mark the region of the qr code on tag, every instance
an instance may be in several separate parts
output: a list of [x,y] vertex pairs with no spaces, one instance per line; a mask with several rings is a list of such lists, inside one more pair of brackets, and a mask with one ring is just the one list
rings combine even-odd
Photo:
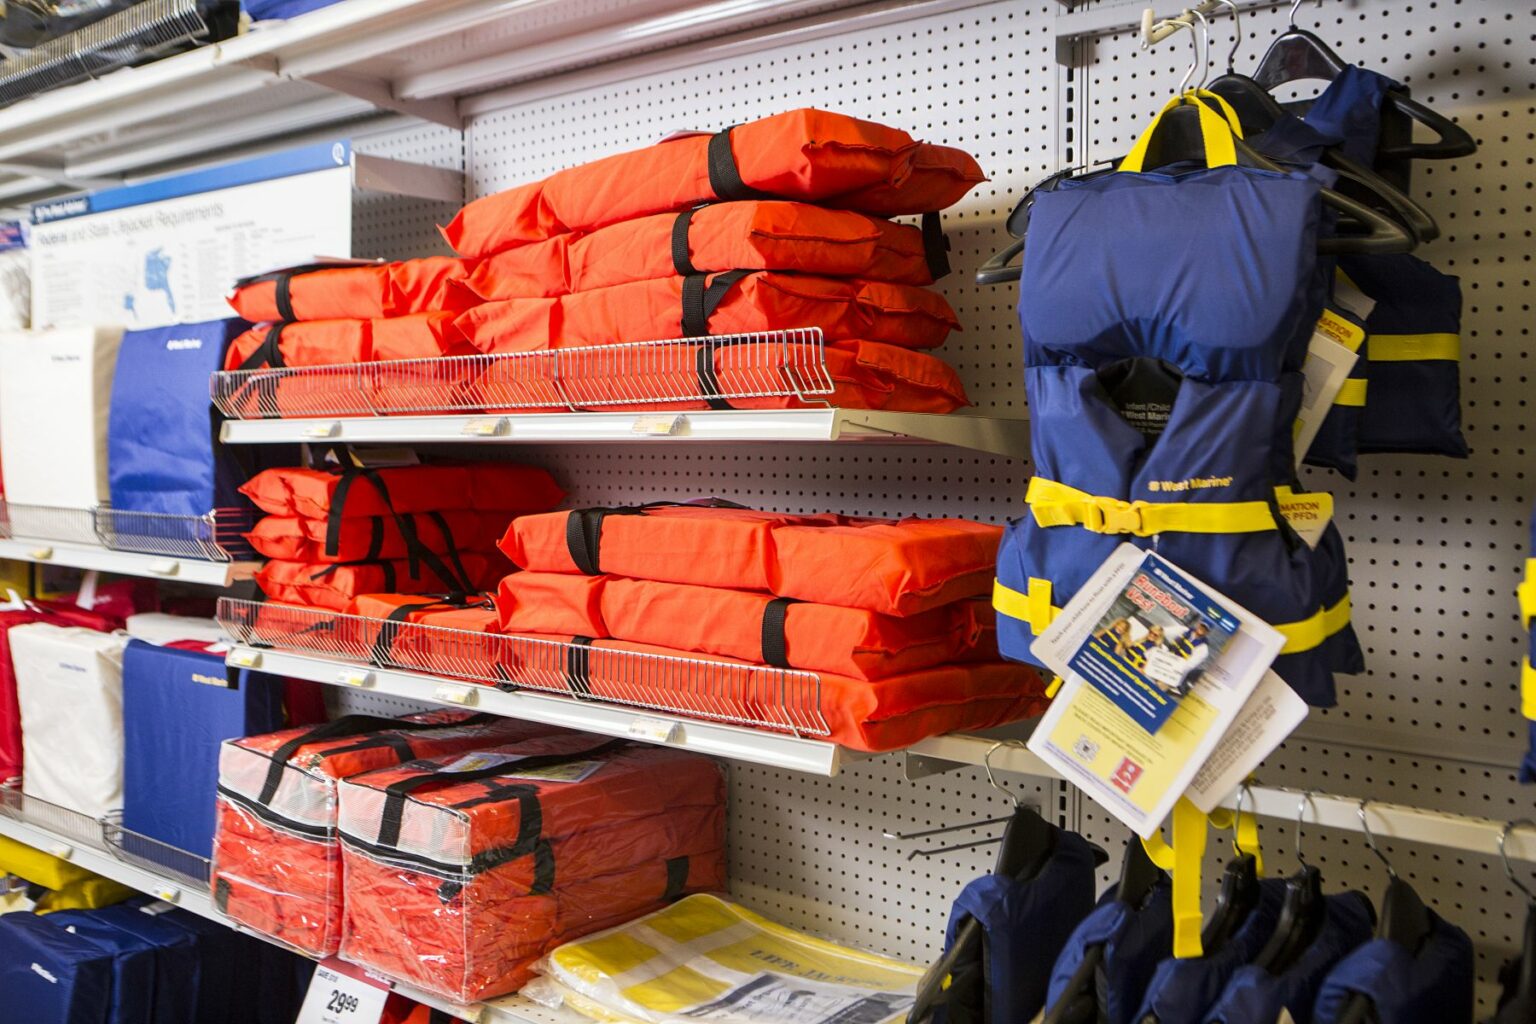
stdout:
[[1100,746],[1085,735],[1080,737],[1073,745],[1073,753],[1080,760],[1086,763],[1091,763],[1096,759]]

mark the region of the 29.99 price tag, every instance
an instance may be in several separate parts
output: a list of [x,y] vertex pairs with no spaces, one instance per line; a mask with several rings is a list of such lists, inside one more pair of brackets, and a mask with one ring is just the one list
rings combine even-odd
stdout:
[[295,1024],[379,1024],[389,993],[386,987],[365,977],[359,977],[332,961],[325,961],[317,967]]

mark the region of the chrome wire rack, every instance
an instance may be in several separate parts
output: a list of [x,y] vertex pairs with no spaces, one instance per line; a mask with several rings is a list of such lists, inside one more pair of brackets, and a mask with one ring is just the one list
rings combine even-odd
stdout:
[[643,411],[709,407],[823,405],[834,390],[820,327],[789,330],[497,354],[213,373],[211,399],[225,417],[246,419],[496,412],[573,412],[612,409]]
[[71,842],[103,851],[109,850],[100,819],[24,793],[18,781],[0,785],[0,813],[17,820],[28,822]]
[[713,661],[602,646],[607,640],[590,645],[524,636],[486,633],[336,613],[331,611],[220,597],[217,609],[218,622],[242,645],[292,650],[351,663],[451,677],[507,690],[529,689],[593,701],[813,737],[831,734],[821,708],[821,683],[815,673],[764,666]]
[[218,562],[227,562],[255,557],[244,536],[254,525],[255,513],[245,509],[217,509],[199,516],[120,510],[104,506],[80,509],[13,503],[0,499],[0,539],[35,540],[103,547],[118,551]]

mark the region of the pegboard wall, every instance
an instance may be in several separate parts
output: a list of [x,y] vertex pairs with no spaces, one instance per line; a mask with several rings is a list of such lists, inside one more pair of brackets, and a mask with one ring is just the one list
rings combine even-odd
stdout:
[[[1372,670],[1343,684],[1340,707],[1314,716],[1262,770],[1263,781],[1505,819],[1527,815],[1532,795],[1512,782],[1521,739],[1514,679],[1520,648],[1514,596],[1534,487],[1528,386],[1531,382],[1531,141],[1536,134],[1535,6],[1501,0],[1325,0],[1298,15],[1342,54],[1409,84],[1417,97],[1471,129],[1482,148],[1465,162],[1415,165],[1414,191],[1441,223],[1444,236],[1418,254],[1461,279],[1465,295],[1462,386],[1470,460],[1375,456],[1353,485],[1330,473],[1311,473],[1310,485],[1334,491],[1350,556],[1356,619]],[[966,325],[944,348],[982,412],[1024,414],[1013,290],[972,284],[974,269],[1005,240],[1002,221],[1032,182],[1066,164],[1120,155],[1176,86],[1190,57],[1181,35],[1143,53],[1131,32],[1081,42],[1072,72],[1056,62],[1057,0],[930,3],[909,19],[697,64],[631,59],[617,80],[550,79],[473,118],[464,135],[426,127],[381,141],[378,152],[464,167],[471,199],[686,128],[713,128],[809,104],[877,119],[976,154],[991,180],[945,216],[956,272],[940,285]],[[909,784],[893,756],[859,763],[832,781],[733,763],[732,866],[737,897],[793,925],[920,962],[937,952],[950,900],[992,861],[989,848],[907,861],[911,846],[881,835],[1003,814],[1007,801],[974,769]],[[784,444],[706,447],[560,446],[504,453],[554,468],[579,504],[717,496],[784,511],[967,516],[999,523],[1021,512],[1028,464],[954,449]],[[1487,1008],[1497,961],[1516,945],[1523,911],[1495,862],[1424,846],[1382,843],[1397,870],[1479,943],[1483,1007]],[[1356,886],[1378,895],[1387,875],[1359,834],[1309,828],[1304,850],[1334,888]],[[361,253],[440,252],[429,223],[452,211],[372,215],[359,211]],[[1126,832],[1061,783],[1013,778],[1070,825],[1115,854],[1104,880],[1114,873]],[[1284,7],[1245,13],[1238,70],[1251,68],[1286,18]],[[1268,821],[1265,836],[1272,869],[1292,870],[1291,825]],[[1219,18],[1212,52],[1225,55],[1232,22]]]

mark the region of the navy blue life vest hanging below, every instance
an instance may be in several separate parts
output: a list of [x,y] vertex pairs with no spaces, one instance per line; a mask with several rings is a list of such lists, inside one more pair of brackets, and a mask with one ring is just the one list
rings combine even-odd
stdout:
[[197,1016],[197,995],[202,974],[199,949],[193,935],[174,924],[162,920],[160,915],[145,912],[142,901],[135,901],[91,911],[90,916],[102,926],[110,926],[150,944],[154,949],[155,964],[154,1003],[151,1024],[183,1024],[204,1019]]
[[1134,1020],[1141,1024],[1201,1024],[1237,969],[1255,958],[1273,934],[1284,898],[1286,883],[1280,879],[1264,879],[1259,884],[1259,901],[1229,938],[1217,948],[1200,957],[1168,958],[1158,965],[1149,982]]
[[1127,541],[1157,552],[1279,629],[1288,641],[1274,669],[1305,697],[1332,696],[1332,672],[1313,554],[1279,514],[1277,491],[1294,477],[1293,427],[1301,402],[1301,366],[1322,307],[1322,280],[1317,271],[1321,184],[1309,175],[1236,167],[1230,126],[1212,109],[1198,105],[1212,145],[1209,168],[1179,174],[1135,173],[1155,123],[1117,173],[1070,183],[1036,197],[1024,259],[1020,301],[1035,473],[1026,496],[1030,513],[1009,525],[1000,553],[995,593],[1001,650],[1008,657],[1037,664],[1028,645],[1120,542]]
[[[1023,880],[992,874],[975,879],[964,888],[953,905],[946,933],[945,952],[952,947],[961,926],[970,917],[978,921],[982,929],[981,971],[967,973],[984,988],[979,1001],[982,1012],[974,1024],[1004,1024],[1031,1019],[1044,1006],[1052,965],[1076,926],[1093,910],[1097,861],[1094,847],[1079,835],[1056,828],[1054,848],[1045,863],[1033,877]],[[940,1009],[933,1019],[940,1024],[960,1024],[961,1014]]]
[[1532,513],[1530,557],[1525,560],[1524,575],[1517,594],[1521,627],[1526,637],[1524,656],[1521,661],[1520,688],[1522,715],[1528,722],[1528,749],[1519,768],[1519,778],[1522,783],[1536,782],[1536,513]]
[[1216,1004],[1205,1015],[1203,1024],[1248,1024],[1279,1021],[1282,1010],[1288,1012],[1294,1024],[1310,1024],[1316,996],[1328,974],[1350,952],[1371,939],[1375,915],[1368,898],[1356,890],[1324,897],[1324,919],[1318,932],[1293,963],[1276,975],[1251,962],[1239,967],[1232,975]]
[[1069,985],[1094,947],[1103,949],[1094,984],[1103,1024],[1132,1024],[1134,1013],[1157,967],[1172,952],[1173,924],[1170,882],[1165,878],[1156,883],[1139,906],[1122,901],[1115,886],[1104,893],[1095,909],[1074,929],[1052,967],[1046,1000],[1048,1013],[1067,992]]
[[[1466,457],[1467,451],[1461,428],[1459,382],[1461,293],[1457,279],[1443,274],[1409,254],[1341,257],[1341,270],[1377,304],[1367,323],[1366,357],[1371,365],[1370,382],[1360,426],[1359,449],[1362,453],[1414,453]],[[1368,167],[1380,168],[1377,156],[1386,94],[1402,86],[1381,74],[1351,65],[1332,81],[1306,113],[1305,120],[1324,134],[1339,138],[1345,155]]]
[[51,923],[47,918],[25,913],[0,914],[0,990],[5,1018],[17,1022],[46,1022],[50,1024],[108,1024],[113,990],[113,959],[110,952]]
[[220,320],[124,333],[114,376],[108,427],[108,479],[112,508],[122,511],[202,516],[217,508],[248,507],[236,490],[244,480],[229,454],[218,445],[208,385],[211,372],[221,369],[224,349],[243,321]]
[[48,922],[85,940],[107,952],[111,956],[113,983],[112,996],[105,1018],[110,1024],[145,1024],[153,1018],[155,1002],[156,948],[154,944],[102,921],[91,911],[72,910],[50,914],[45,918]]
[[1331,971],[1319,992],[1313,1011],[1312,1024],[1336,1024],[1356,993],[1368,996],[1375,1007],[1375,1024],[1472,1024],[1476,958],[1468,935],[1430,911],[1431,932],[1416,952],[1390,939],[1376,938],[1358,947]]

